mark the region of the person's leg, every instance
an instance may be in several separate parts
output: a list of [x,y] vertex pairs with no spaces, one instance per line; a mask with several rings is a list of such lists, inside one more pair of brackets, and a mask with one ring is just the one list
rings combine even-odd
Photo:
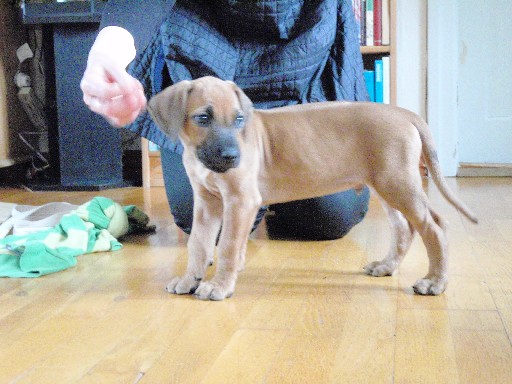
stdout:
[[[191,186],[183,164],[181,155],[164,148],[161,148],[161,160],[163,176],[167,196],[171,212],[178,227],[182,229],[185,233],[190,234],[193,221],[193,191]],[[266,212],[266,207],[262,207],[259,211],[252,230],[256,229]]]
[[193,207],[193,191],[191,186],[182,161],[182,156],[162,147],[161,152],[161,162],[165,188],[171,212],[174,218],[176,225],[189,235],[192,227]]
[[331,240],[340,238],[347,234],[349,230],[363,219],[368,209],[369,199],[369,191],[367,187],[360,191],[350,190],[318,198],[303,200],[280,204],[271,205],[269,209],[270,213],[266,218],[268,235],[272,239],[311,240]]

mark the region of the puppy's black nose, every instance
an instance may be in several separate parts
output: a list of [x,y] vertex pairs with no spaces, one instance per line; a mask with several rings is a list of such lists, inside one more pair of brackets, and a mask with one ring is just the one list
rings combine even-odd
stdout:
[[229,161],[233,161],[239,158],[240,154],[238,149],[236,148],[234,148],[230,147],[232,148],[224,148],[221,152],[221,156],[224,160]]

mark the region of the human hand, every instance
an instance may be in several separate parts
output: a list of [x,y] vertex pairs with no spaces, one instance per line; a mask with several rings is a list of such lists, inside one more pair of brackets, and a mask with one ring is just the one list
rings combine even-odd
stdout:
[[141,112],[145,109],[147,101],[141,84],[138,80],[128,74],[126,70],[127,65],[134,59],[136,53],[133,38],[129,32],[119,27],[106,27],[100,31],[90,51],[86,68],[80,86],[83,93],[83,100],[90,110],[103,116],[114,126],[121,127],[133,122]]

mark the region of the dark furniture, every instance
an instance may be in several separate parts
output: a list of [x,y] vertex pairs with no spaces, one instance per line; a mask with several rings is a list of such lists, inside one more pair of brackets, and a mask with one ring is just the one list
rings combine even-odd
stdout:
[[50,1],[34,3],[27,0],[22,4],[22,19],[25,25],[41,25],[43,29],[47,97],[49,128],[49,158],[51,165],[51,177],[53,181],[39,189],[93,190],[127,185],[123,180],[122,147],[120,131],[111,127],[104,119],[88,110],[83,101],[79,84],[86,66],[88,52],[94,41],[103,8],[105,2],[96,0],[82,1],[68,1],[62,2]]

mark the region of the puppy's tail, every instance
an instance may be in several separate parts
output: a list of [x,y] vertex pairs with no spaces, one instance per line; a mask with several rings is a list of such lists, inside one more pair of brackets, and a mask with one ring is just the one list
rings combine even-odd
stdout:
[[478,219],[474,213],[451,191],[442,174],[433,138],[429,128],[425,121],[417,116],[416,115],[412,122],[418,131],[422,142],[422,152],[428,169],[434,182],[444,197],[461,213],[472,222],[476,224],[478,223]]

